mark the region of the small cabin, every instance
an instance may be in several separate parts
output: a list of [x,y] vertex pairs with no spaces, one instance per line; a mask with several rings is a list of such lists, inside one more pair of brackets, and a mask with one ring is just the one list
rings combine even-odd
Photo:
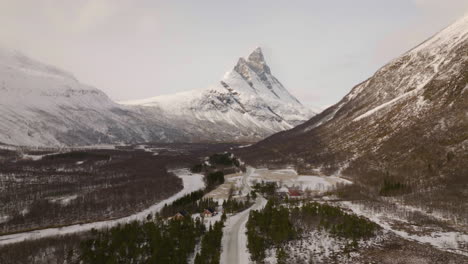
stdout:
[[177,220],[181,220],[182,219],[188,215],[188,212],[184,210],[181,210],[183,211],[179,211],[175,216],[174,214],[173,219]]
[[215,211],[213,208],[207,208],[205,209],[204,210],[202,214],[205,217],[211,217],[217,215],[216,209]]

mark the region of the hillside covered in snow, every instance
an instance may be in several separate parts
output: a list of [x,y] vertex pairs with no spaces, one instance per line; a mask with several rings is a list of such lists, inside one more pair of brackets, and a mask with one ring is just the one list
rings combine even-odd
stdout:
[[146,120],[128,107],[122,106],[114,102],[105,94],[99,90],[81,83],[68,73],[56,68],[31,59],[18,52],[2,49],[0,53],[0,142],[4,144],[34,146],[86,145],[149,141],[153,140],[168,141],[184,139],[179,133],[150,120]]
[[226,73],[222,80],[207,88],[140,100],[123,102],[122,104],[136,106],[147,116],[153,115],[157,117],[162,115],[195,140],[210,141],[214,139],[218,141],[256,141],[274,133],[291,128],[304,122],[312,116],[313,112],[303,105],[292,95],[286,89],[272,74],[270,68],[266,63],[261,48],[257,48],[246,58],[240,58],[234,69]]
[[36,146],[57,146],[131,143],[144,142],[197,142],[201,141],[220,142],[250,142],[259,140],[276,132],[288,129],[308,119],[313,114],[294,98],[271,73],[259,48],[246,59],[240,59],[235,69],[227,74],[223,80],[216,85],[207,89],[154,98],[124,105],[116,103],[100,90],[81,83],[69,73],[29,58],[19,52],[0,49],[0,143],[13,145]]

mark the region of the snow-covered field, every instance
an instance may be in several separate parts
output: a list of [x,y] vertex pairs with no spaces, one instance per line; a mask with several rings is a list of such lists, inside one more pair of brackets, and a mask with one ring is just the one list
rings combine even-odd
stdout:
[[[387,212],[373,210],[364,205],[350,202],[341,202],[340,204],[344,207],[349,209],[354,213],[358,215],[363,216],[378,224],[383,228],[405,239],[422,243],[426,243],[442,250],[468,256],[468,234],[462,232],[438,230],[438,231],[433,230],[420,226],[413,226],[404,219],[396,217],[390,213],[385,213]],[[395,223],[397,222],[404,222],[406,228],[413,228],[420,232],[409,232],[409,230],[400,228]]]
[[186,169],[180,169],[171,171],[183,180],[183,189],[179,192],[172,196],[155,204],[148,208],[138,213],[122,218],[104,221],[67,226],[58,228],[50,228],[27,232],[8,235],[0,237],[0,245],[4,245],[19,242],[26,240],[36,239],[55,236],[88,231],[92,229],[102,229],[134,221],[140,221],[145,219],[149,214],[153,214],[161,210],[165,204],[169,204],[188,193],[204,188],[205,184],[203,180],[203,175],[199,174],[193,174]]
[[333,188],[338,184],[351,184],[351,181],[335,176],[328,176],[306,175],[298,175],[297,171],[293,169],[270,170],[266,169],[256,169],[254,173],[251,175],[250,180],[253,182],[265,181],[268,182],[279,182],[282,186],[291,187],[296,187],[303,190],[308,190],[317,192],[321,192],[329,190]]

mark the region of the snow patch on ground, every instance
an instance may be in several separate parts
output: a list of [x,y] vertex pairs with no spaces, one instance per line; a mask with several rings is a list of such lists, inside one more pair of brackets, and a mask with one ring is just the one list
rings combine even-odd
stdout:
[[352,182],[348,180],[335,176],[302,175],[299,175],[296,170],[290,168],[288,169],[273,170],[263,169],[257,169],[252,173],[250,178],[251,182],[265,181],[268,182],[277,182],[282,184],[282,186],[290,187],[294,187],[298,188],[302,190],[309,190],[313,191],[322,192],[327,191],[334,188],[338,184],[351,184]]
[[[349,242],[349,240],[344,239],[334,236],[327,232],[322,230],[314,230],[307,233],[300,239],[289,242],[285,249],[289,256],[290,263],[327,263],[331,262],[336,263],[353,263],[349,262],[353,257],[357,257],[359,253],[355,252],[351,252],[349,256],[344,252],[346,246]],[[360,249],[372,247],[381,244],[385,238],[385,234],[381,234],[372,238],[358,241],[358,246]]]
[[69,204],[72,200],[74,200],[79,196],[75,194],[76,195],[72,195],[64,196],[50,198],[49,201],[53,203],[58,203],[65,206]]
[[3,223],[8,221],[10,217],[7,215],[0,215],[0,223]]

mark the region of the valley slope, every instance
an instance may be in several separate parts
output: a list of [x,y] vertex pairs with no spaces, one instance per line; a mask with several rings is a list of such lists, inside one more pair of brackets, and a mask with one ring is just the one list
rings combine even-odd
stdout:
[[410,51],[395,59],[377,71],[372,77],[355,87],[341,101],[294,129],[276,134],[251,147],[237,150],[251,164],[271,166],[281,164],[293,165],[303,172],[338,174],[352,178],[356,183],[367,187],[367,191],[378,193],[385,180],[402,184],[413,190],[408,199],[466,215],[468,211],[467,199],[468,173],[468,91],[468,15],[453,24]]

